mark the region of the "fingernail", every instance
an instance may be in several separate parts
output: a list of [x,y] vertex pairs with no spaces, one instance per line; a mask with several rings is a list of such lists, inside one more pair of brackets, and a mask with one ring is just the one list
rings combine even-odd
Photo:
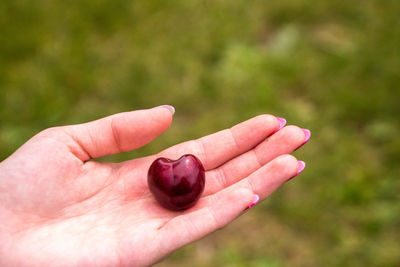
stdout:
[[298,150],[300,148],[308,142],[311,136],[311,134],[310,130],[306,129],[302,129],[304,133],[305,137],[305,139],[303,143],[297,148],[294,151]]
[[298,170],[294,176],[293,176],[286,181],[288,181],[292,179],[298,175],[305,169],[306,163],[303,161],[298,161]]
[[175,112],[175,108],[173,106],[169,105],[162,105],[157,107],[158,109],[159,107],[168,109],[171,113],[173,116]]
[[283,128],[286,124],[286,119],[279,117],[275,117],[278,119],[279,123],[279,128],[272,133],[273,134],[277,132]]
[[256,193],[254,196],[254,200],[245,210],[245,211],[249,209],[255,205],[259,202],[259,197]]

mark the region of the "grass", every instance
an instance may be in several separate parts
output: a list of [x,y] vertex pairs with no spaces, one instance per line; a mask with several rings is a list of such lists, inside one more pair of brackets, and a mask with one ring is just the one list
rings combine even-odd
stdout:
[[152,153],[176,143],[211,133],[262,113],[272,113],[311,130],[313,135],[309,144],[295,154],[308,163],[303,174],[282,188],[268,200],[250,211],[227,228],[180,250],[162,262],[159,266],[342,266],[400,266],[400,199],[399,195],[400,151],[399,121],[400,41],[399,1],[313,1],[303,0],[255,1],[125,1],[54,1],[6,0],[0,2],[0,160],[4,159],[34,134],[47,127],[84,122],[126,110],[146,108],[162,104],[173,104],[177,110],[172,128],[153,143],[137,151],[109,157],[103,159],[117,161]]

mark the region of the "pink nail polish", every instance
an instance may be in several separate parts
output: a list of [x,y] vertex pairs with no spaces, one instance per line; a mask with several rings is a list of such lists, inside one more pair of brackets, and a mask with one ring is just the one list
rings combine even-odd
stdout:
[[306,163],[303,161],[298,161],[298,170],[294,176],[293,176],[286,181],[288,181],[292,179],[298,175],[305,169]]
[[273,134],[277,132],[283,128],[286,124],[286,120],[285,119],[280,117],[275,117],[278,119],[279,123],[279,128],[272,133]]
[[249,209],[255,205],[259,202],[259,197],[256,193],[254,196],[254,200],[253,201],[245,210],[245,211]]
[[308,142],[311,136],[311,134],[310,130],[306,129],[302,129],[304,133],[305,137],[305,139],[303,143],[297,148],[293,151],[296,151]]
[[173,106],[169,105],[162,105],[155,108],[164,108],[168,109],[171,113],[173,116],[175,112],[175,108]]

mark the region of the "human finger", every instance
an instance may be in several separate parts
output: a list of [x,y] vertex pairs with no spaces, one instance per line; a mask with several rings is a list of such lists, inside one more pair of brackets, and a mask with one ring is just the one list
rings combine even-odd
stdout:
[[142,146],[148,143],[168,129],[172,121],[173,111],[173,107],[169,106],[162,106],[150,109],[133,111],[116,114],[90,122],[81,124],[62,127],[56,127],[57,130],[62,131],[70,136],[74,142],[70,143],[71,151],[79,157],[83,161],[108,155],[132,150]]
[[264,141],[251,150],[233,159],[219,167],[207,172],[206,177],[206,183],[204,195],[212,194],[225,188],[237,182],[246,177],[280,155],[291,153],[303,143],[305,139],[309,138],[307,131],[296,126],[287,126]]
[[157,156],[167,157],[173,159],[185,154],[194,154],[201,160],[206,170],[212,169],[219,166],[229,160],[251,149],[264,140],[270,135],[284,125],[285,121],[271,115],[259,115],[236,125],[231,128],[220,131],[198,139],[189,141],[176,145],[161,152]]

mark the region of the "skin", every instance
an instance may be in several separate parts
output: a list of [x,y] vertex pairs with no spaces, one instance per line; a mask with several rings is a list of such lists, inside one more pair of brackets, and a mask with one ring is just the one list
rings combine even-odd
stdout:
[[[85,124],[57,127],[44,130],[32,138],[7,159],[0,163],[0,266],[145,266],[157,262],[177,249],[225,226],[241,214],[253,202],[255,193],[263,200],[297,172],[299,162],[289,154],[306,140],[303,131],[296,126],[288,126],[273,134],[280,126],[276,117],[269,115],[260,115],[228,129],[194,140],[175,145],[155,155],[119,163],[100,163],[92,160],[106,155],[133,150],[150,142],[168,128],[172,121],[172,114],[166,107],[157,108],[120,113]],[[186,153],[195,154],[202,162],[206,171],[206,185],[202,197],[195,206],[183,212],[172,212],[159,206],[149,191],[147,184],[147,171],[153,160],[159,157],[175,159]]]

